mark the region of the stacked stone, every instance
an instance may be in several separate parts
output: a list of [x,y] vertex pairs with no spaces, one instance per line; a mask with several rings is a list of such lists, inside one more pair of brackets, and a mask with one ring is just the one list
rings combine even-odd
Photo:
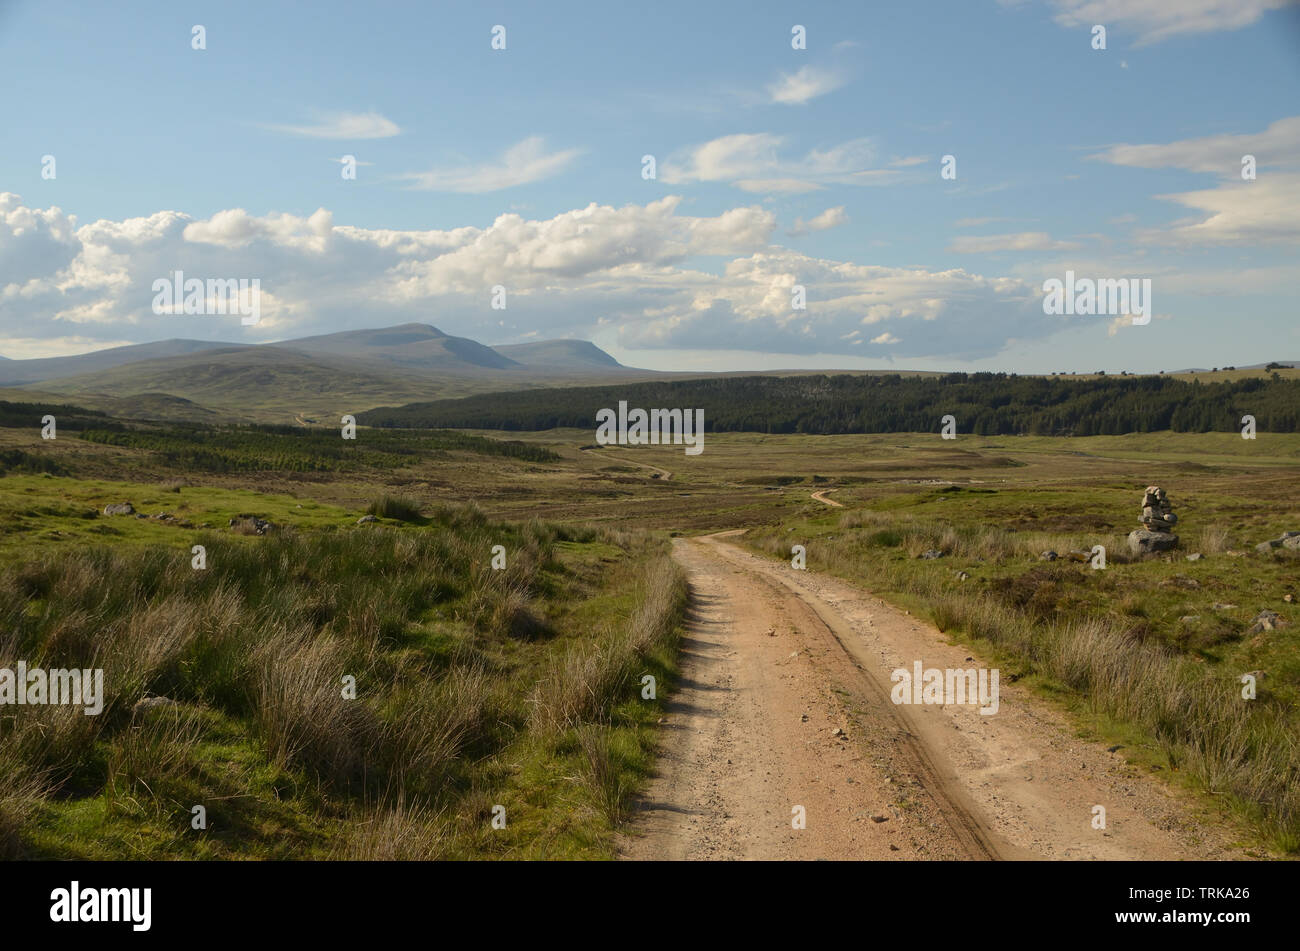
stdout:
[[1168,550],[1177,547],[1178,539],[1173,533],[1173,528],[1179,519],[1173,511],[1164,489],[1158,486],[1147,486],[1143,496],[1140,520],[1144,528],[1132,532],[1127,539],[1132,552],[1139,555]]
[[1171,532],[1178,519],[1177,515],[1172,512],[1172,507],[1163,488],[1156,486],[1148,486],[1143,497],[1142,506],[1141,522],[1147,530],[1161,532]]

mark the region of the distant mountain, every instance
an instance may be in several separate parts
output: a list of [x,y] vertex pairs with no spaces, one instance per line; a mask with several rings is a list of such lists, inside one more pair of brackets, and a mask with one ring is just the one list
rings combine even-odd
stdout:
[[[202,354],[224,354],[219,363],[229,368],[232,354],[272,349],[280,353],[290,352],[410,371],[460,374],[496,371],[523,373],[530,378],[539,374],[558,374],[566,376],[591,371],[609,372],[627,369],[593,344],[578,340],[544,341],[491,348],[468,338],[449,335],[430,325],[413,323],[387,328],[354,330],[257,345],[178,339],[112,348],[74,356],[23,360],[4,359],[0,366],[0,386],[22,386],[76,377],[81,378],[130,365]],[[265,366],[264,361],[252,359],[251,366]],[[529,378],[517,381],[528,386]],[[182,359],[175,366],[188,366]],[[77,381],[89,385],[89,378]]]
[[133,418],[206,418],[214,412],[230,420],[303,422],[333,419],[380,405],[465,396],[482,392],[653,377],[659,374],[626,368],[592,344],[572,339],[521,345],[516,358],[469,339],[452,336],[424,323],[394,327],[348,331],[259,345],[173,340],[62,358],[10,361],[0,365],[0,386],[14,385],[71,398],[82,405]]
[[349,359],[324,354],[314,355],[271,345],[200,352],[118,366],[104,371],[47,381],[41,388],[73,397],[83,405],[99,405],[95,397],[137,398],[142,394],[168,394],[209,409],[225,411],[233,418],[257,418],[269,411],[280,419],[291,419],[297,413],[320,416],[351,411],[349,407],[367,407],[395,392],[434,395],[463,392],[424,375],[418,377],[383,362]]
[[623,366],[607,353],[588,341],[567,339],[560,339],[533,343],[498,345],[492,349],[524,366],[542,368],[573,369],[592,368],[617,369]]
[[116,347],[84,354],[63,357],[28,359],[6,359],[0,367],[0,385],[9,386],[20,385],[105,370],[139,361],[170,357],[208,350],[240,348],[252,346],[246,345],[182,339],[173,339],[152,343]]
[[275,347],[312,354],[324,354],[357,359],[376,360],[404,367],[423,369],[464,369],[474,367],[496,369],[516,368],[522,365],[497,351],[470,339],[448,335],[430,325],[412,323],[389,328],[347,331],[280,342]]

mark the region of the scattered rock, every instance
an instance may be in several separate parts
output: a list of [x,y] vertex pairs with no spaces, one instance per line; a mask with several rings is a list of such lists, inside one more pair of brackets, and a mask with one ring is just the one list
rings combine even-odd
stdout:
[[1123,748],[1122,744],[1118,744],[1108,748],[1107,752],[1113,753],[1117,751],[1122,748]]
[[178,702],[169,698],[162,696],[145,696],[138,701],[133,707],[133,714],[143,713],[156,708],[173,707],[178,705]]
[[105,506],[103,514],[108,515],[135,515],[135,510],[130,502],[124,502],[120,503],[112,503]]
[[1055,561],[1059,556],[1055,551],[1049,550],[1041,553],[1038,560],[1049,561]]
[[1177,536],[1170,533],[1140,529],[1132,532],[1128,537],[1128,544],[1131,552],[1136,555],[1143,555],[1170,550],[1176,547],[1178,543]]
[[1197,561],[1202,560],[1203,556],[1201,553],[1193,553],[1186,556],[1186,560],[1194,562]]
[[1276,538],[1259,543],[1255,546],[1255,550],[1262,553],[1281,547],[1291,550],[1300,550],[1300,532],[1294,531],[1286,531]]
[[936,559],[944,557],[942,551],[931,549],[923,552],[919,557],[922,559]]
[[879,824],[888,821],[888,817],[881,815],[874,815],[870,817],[872,821]]
[[1200,619],[1200,615],[1187,615],[1179,618],[1180,623],[1188,624],[1196,622]]
[[1086,563],[1090,562],[1093,554],[1089,551],[1077,550],[1071,550],[1065,556],[1067,559],[1075,562]]
[[1289,603],[1294,603],[1295,599],[1295,595],[1289,593],[1283,596],[1284,602]]
[[1214,602],[1212,605],[1212,609],[1216,611],[1224,611],[1237,609],[1237,605],[1228,603]]
[[837,727],[831,730],[832,736],[843,739],[847,737],[847,735],[841,728]]
[[1257,634],[1278,629],[1287,623],[1276,612],[1269,610],[1262,610],[1255,618],[1251,626],[1245,633],[1250,634]]
[[957,576],[958,580],[963,581],[967,580],[971,577],[967,572],[963,571],[958,571]]
[[263,535],[276,528],[273,524],[256,516],[250,515],[240,515],[229,520],[229,527],[240,534],[250,534]]
[[378,518],[372,514],[368,514],[361,517],[357,520],[357,524],[364,524],[377,522]]

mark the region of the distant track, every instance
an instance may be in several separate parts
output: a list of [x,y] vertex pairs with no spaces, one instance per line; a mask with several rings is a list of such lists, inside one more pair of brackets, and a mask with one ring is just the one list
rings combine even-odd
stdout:
[[813,492],[811,497],[816,500],[832,507],[843,507],[842,503],[828,498],[827,499],[826,494],[831,491],[835,491],[835,489],[824,489]]
[[601,456],[607,457],[628,464],[653,471],[659,473],[662,481],[669,481],[674,473],[661,467],[627,458],[627,457],[611,454],[606,450],[588,449],[584,449],[583,452],[597,453]]

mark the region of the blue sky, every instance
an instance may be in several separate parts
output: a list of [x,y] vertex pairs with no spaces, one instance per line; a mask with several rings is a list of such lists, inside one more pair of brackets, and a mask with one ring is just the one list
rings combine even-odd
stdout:
[[[257,342],[417,320],[492,344],[566,336],[590,338],[628,364],[668,369],[839,367],[1144,371],[1300,358],[1295,286],[1300,235],[1300,7],[1277,0],[976,0],[888,5],[832,3],[474,4],[137,3],[114,5],[0,2],[0,354],[19,359],[171,337]],[[262,322],[152,313],[152,281],[180,268],[189,276],[259,278]],[[1070,271],[1093,278],[1150,278],[1155,319],[1137,327],[1122,316],[1045,316],[1041,283]],[[1241,179],[1241,155],[1256,156],[1256,179]],[[490,308],[492,286],[507,288],[506,310]],[[791,307],[791,285],[806,287],[807,309]],[[355,181],[340,176],[342,155],[359,162]],[[806,27],[807,49],[791,49],[793,25]],[[956,157],[956,180],[940,177],[942,156]],[[491,29],[505,26],[506,49],[491,49]],[[1106,26],[1106,50],[1093,49],[1093,25]],[[193,25],[206,28],[206,49],[191,48]],[[656,179],[642,178],[644,154],[656,156]],[[44,156],[55,157],[55,177],[42,177]]]

